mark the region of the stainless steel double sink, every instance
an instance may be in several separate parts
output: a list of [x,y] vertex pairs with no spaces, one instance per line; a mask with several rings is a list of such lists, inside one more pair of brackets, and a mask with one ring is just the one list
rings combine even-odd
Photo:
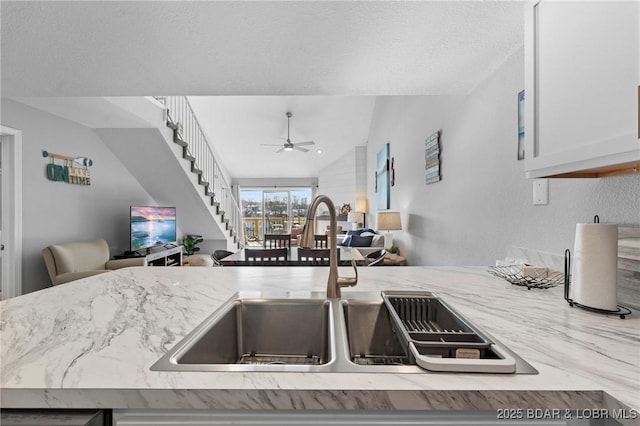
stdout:
[[[258,292],[239,292],[199,325],[150,368],[155,371],[252,371],[275,372],[351,372],[425,373],[430,371],[412,355],[398,329],[394,328],[393,315],[379,293],[358,292],[338,300],[326,299],[325,294],[318,292],[292,292],[280,293]],[[473,368],[460,369],[454,365],[451,369],[436,368],[441,371],[493,372],[533,374],[537,370],[493,339],[490,343],[500,350],[495,351],[514,361],[514,370],[495,371],[481,366],[487,362],[480,359]],[[444,358],[440,353],[436,358]]]

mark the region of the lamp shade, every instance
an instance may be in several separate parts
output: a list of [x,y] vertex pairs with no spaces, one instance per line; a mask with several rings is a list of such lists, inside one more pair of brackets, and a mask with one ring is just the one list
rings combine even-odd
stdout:
[[381,230],[402,230],[400,212],[377,212],[377,228]]
[[349,222],[360,223],[364,222],[364,214],[365,213],[352,211],[348,213],[347,220]]
[[355,206],[355,210],[356,212],[367,213],[368,209],[367,208],[367,199],[365,198],[356,198]]

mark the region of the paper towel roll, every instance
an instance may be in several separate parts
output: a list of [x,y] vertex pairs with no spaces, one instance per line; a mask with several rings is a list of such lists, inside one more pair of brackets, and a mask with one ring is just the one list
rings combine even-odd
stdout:
[[593,308],[608,310],[617,310],[617,258],[618,236],[617,224],[610,224],[590,223],[588,224],[577,224],[573,260],[573,277],[571,287],[572,295],[570,295],[574,302]]

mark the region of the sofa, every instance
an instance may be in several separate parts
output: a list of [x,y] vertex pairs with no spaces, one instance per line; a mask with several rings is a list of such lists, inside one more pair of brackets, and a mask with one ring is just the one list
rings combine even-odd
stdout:
[[384,236],[369,228],[362,228],[360,229],[347,231],[342,240],[338,239],[338,246],[352,247],[356,248],[364,257],[371,253],[384,248]]
[[45,263],[52,285],[57,285],[121,268],[133,266],[144,266],[145,258],[141,257],[114,260],[110,260],[110,251],[107,242],[103,239],[89,241],[64,243],[48,246],[42,250]]

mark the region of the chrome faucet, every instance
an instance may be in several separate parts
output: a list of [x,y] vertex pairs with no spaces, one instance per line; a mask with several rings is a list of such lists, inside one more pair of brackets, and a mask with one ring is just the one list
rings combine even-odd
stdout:
[[355,272],[355,277],[342,278],[338,276],[338,265],[336,239],[337,222],[335,205],[329,197],[325,195],[318,195],[312,201],[308,210],[306,222],[303,228],[300,247],[311,248],[315,246],[314,238],[315,224],[315,215],[320,203],[324,203],[329,210],[330,220],[330,231],[328,244],[330,249],[329,266],[329,275],[327,285],[327,298],[332,299],[339,299],[341,296],[341,287],[355,286],[358,280],[357,269],[354,258],[351,262]]

